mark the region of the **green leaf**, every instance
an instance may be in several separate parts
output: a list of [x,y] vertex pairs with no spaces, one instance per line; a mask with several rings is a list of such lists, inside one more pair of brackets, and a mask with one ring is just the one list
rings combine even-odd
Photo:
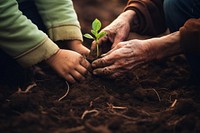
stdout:
[[93,39],[95,38],[91,36],[91,35],[87,33],[83,35],[85,36],[84,37],[88,38],[89,39]]
[[97,18],[93,21],[92,25],[92,29],[97,32],[101,29],[101,23]]
[[103,32],[100,32],[97,36],[98,40],[99,39],[107,34],[105,31],[101,31]]
[[91,30],[91,32],[96,38],[97,34],[97,31],[93,30]]

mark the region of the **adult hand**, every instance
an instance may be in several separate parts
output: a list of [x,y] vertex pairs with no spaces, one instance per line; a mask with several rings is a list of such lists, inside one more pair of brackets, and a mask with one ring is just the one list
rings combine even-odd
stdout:
[[[107,35],[101,38],[98,43],[99,43],[100,47],[102,47],[102,51],[108,51],[103,49],[108,49],[107,46],[109,47],[111,46],[107,44],[112,44],[111,49],[117,45],[118,43],[127,39],[132,25],[133,25],[133,20],[135,17],[135,12],[131,10],[127,10],[121,14],[109,25],[102,30],[103,31],[107,32]],[[97,43],[93,42],[91,47],[91,51],[92,50],[96,48],[96,44]]]
[[93,74],[98,75],[103,75],[107,76],[111,78],[114,78],[121,75],[126,72],[132,69],[136,69],[138,67],[142,64],[153,60],[158,60],[174,55],[178,54],[183,52],[183,51],[180,45],[180,32],[178,31],[168,35],[156,38],[152,38],[145,40],[138,40],[136,39],[128,41],[118,43],[114,48],[107,53],[103,55],[102,54],[102,58],[96,60],[92,63],[92,67],[94,67]]
[[114,78],[120,76],[124,73],[127,72],[132,69],[136,69],[138,67],[142,64],[154,58],[153,53],[153,51],[150,51],[148,43],[148,41],[136,40],[137,39],[128,41],[125,42],[121,42],[117,44],[114,48],[107,53],[103,55],[102,54],[102,58],[96,60],[92,63],[92,67],[94,67],[93,74],[96,75],[101,75],[106,76],[109,78]]
[[85,80],[86,75],[88,74],[88,70],[90,69],[90,63],[82,56],[78,53],[70,50],[66,50],[60,49],[56,54],[52,56],[48,59],[47,58],[47,62],[54,70],[55,68],[55,71],[69,82],[71,83],[75,83],[76,81],[80,81]]

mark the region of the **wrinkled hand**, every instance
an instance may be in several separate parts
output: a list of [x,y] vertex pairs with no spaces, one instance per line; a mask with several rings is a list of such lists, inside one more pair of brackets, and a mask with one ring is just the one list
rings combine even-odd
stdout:
[[[127,39],[131,28],[131,26],[135,13],[134,11],[129,10],[125,12],[124,12],[117,17],[113,22],[102,30],[103,31],[107,32],[107,35],[98,40],[99,46],[102,47],[102,53],[105,53],[103,52],[108,51],[108,48],[106,47],[109,47],[109,49],[115,47],[118,43]],[[96,44],[97,43],[93,42],[91,47],[91,51],[92,50],[96,48]],[[113,46],[111,46],[107,44],[111,44]]]
[[96,60],[92,63],[92,67],[94,67],[93,74],[96,75],[106,76],[109,78],[114,78],[120,76],[126,72],[127,72],[130,70],[135,69],[141,65],[142,64],[152,59],[153,58],[152,54],[154,53],[150,52],[148,45],[147,46],[148,41],[136,40],[129,40],[131,41],[122,42],[118,43],[114,48],[107,53],[103,55],[102,54],[102,58]]
[[73,51],[68,50],[64,50],[60,49],[56,54],[50,57],[47,61],[47,62],[55,71],[69,82],[71,83],[75,83],[76,81],[80,81],[85,80],[86,75],[88,74],[88,70],[90,69],[90,65],[88,61],[82,56],[78,53]]

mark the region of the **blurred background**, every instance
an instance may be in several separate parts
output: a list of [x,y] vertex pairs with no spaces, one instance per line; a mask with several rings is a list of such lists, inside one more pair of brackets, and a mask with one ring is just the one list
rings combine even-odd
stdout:
[[[103,28],[110,24],[116,17],[122,13],[126,5],[128,0],[73,0],[74,6],[75,9],[78,16],[79,21],[81,26],[81,29],[83,34],[88,33],[90,33],[91,27],[91,25],[94,19],[97,18],[102,22],[102,28]],[[135,38],[139,39],[143,39],[150,38],[147,36],[142,36],[135,33],[130,33],[128,39],[132,39]],[[83,44],[90,48],[90,43],[93,41],[85,38],[83,38],[84,40]]]
[[123,12],[124,7],[126,6],[127,0],[73,0],[74,4],[74,7],[78,15],[78,18],[80,22],[83,34],[87,32],[90,32],[91,26],[92,21],[96,18],[98,18],[102,23],[102,28],[106,26],[110,23],[122,12]]

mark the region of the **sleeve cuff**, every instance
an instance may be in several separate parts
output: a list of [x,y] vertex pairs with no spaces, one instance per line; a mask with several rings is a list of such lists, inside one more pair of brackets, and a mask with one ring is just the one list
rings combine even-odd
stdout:
[[124,11],[129,10],[133,10],[136,12],[139,24],[137,26],[133,26],[133,27],[132,31],[136,32],[140,34],[145,35],[156,36],[166,31],[165,21],[164,17],[164,13],[162,9],[162,2],[158,2],[156,5],[156,2],[149,0],[150,1],[142,0],[129,0],[128,4],[127,5],[124,9]]
[[27,52],[20,55],[21,56],[15,57],[15,58],[20,65],[24,67],[29,67],[38,63],[42,61],[47,59],[54,54],[59,50],[59,47],[53,42],[48,38],[46,38],[43,42],[32,49],[28,51]]
[[69,40],[79,40],[83,41],[83,39],[81,31],[79,27],[71,25],[72,26],[67,26],[55,27],[48,29],[48,34],[50,38],[54,41]]

